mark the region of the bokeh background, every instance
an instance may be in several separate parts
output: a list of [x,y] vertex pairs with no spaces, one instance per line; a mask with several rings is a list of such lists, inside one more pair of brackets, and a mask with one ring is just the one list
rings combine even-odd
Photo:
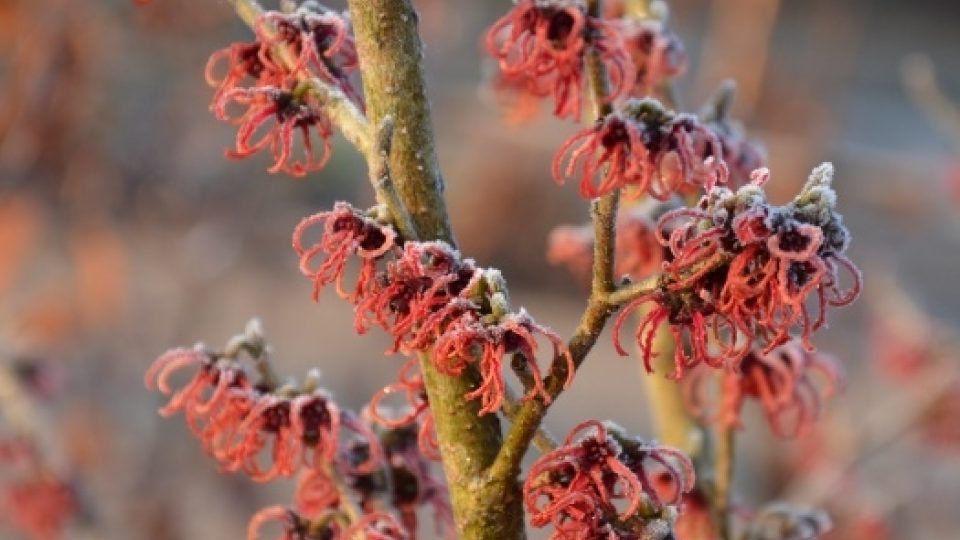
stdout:
[[[218,346],[254,315],[262,319],[282,370],[294,375],[319,365],[326,384],[345,406],[358,407],[393,377],[400,362],[382,355],[383,335],[354,336],[350,308],[327,292],[314,304],[290,246],[290,232],[299,219],[344,198],[362,205],[372,201],[362,161],[340,138],[328,168],[302,181],[267,174],[265,156],[235,162],[222,156],[233,134],[207,112],[210,93],[201,76],[209,52],[250,34],[223,1],[161,0],[143,9],[121,0],[2,0],[0,4],[0,359],[26,389],[36,435],[46,441],[51,465],[69,479],[81,503],[65,537],[163,540],[243,538],[248,517],[259,507],[289,500],[290,485],[255,485],[243,477],[219,474],[180,420],[164,421],[156,413],[161,397],[144,389],[142,375],[151,361],[167,348],[202,341]],[[960,102],[960,4],[931,0],[671,0],[671,26],[685,42],[691,65],[678,86],[684,104],[694,111],[727,76],[739,81],[735,114],[766,147],[773,172],[772,199],[786,202],[820,161],[834,161],[842,209],[855,238],[851,254],[867,274],[867,292],[854,307],[833,313],[831,328],[817,336],[820,346],[841,360],[849,376],[845,394],[829,404],[814,443],[774,441],[759,414],[751,414],[740,452],[739,492],[745,505],[781,497],[830,508],[842,523],[887,524],[891,538],[942,539],[960,536],[960,444],[931,444],[922,434],[928,409],[904,398],[928,392],[877,373],[878,319],[904,320],[914,336],[951,343],[960,317],[960,115],[944,99]],[[483,82],[491,72],[480,47],[481,32],[509,6],[508,0],[417,0],[426,47],[427,73],[451,213],[462,249],[483,265],[503,268],[515,302],[564,334],[572,331],[586,293],[570,274],[545,262],[545,241],[552,226],[586,221],[587,209],[573,186],[556,187],[548,174],[553,151],[575,128],[543,116],[526,125],[510,125]],[[587,417],[614,418],[634,432],[652,437],[638,361],[618,357],[604,339],[571,392],[559,401],[547,424],[558,433]],[[794,474],[796,454],[827,453],[835,466],[825,474]],[[947,345],[937,360],[958,369],[956,352]],[[0,514],[0,538],[18,537]],[[947,416],[946,429],[959,430],[960,417]]]

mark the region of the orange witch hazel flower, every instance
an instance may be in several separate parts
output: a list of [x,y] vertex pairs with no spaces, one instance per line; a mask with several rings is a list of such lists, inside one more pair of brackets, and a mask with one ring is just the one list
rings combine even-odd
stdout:
[[598,120],[595,124],[576,133],[563,144],[554,158],[552,168],[554,178],[559,184],[579,173],[581,195],[586,198],[596,198],[617,189],[626,188],[637,197],[646,194],[660,200],[666,200],[675,193],[709,188],[726,183],[728,174],[719,139],[692,115],[675,113],[666,109],[656,99],[630,99],[620,109]]
[[830,357],[806,351],[797,341],[780,346],[767,354],[753,350],[741,362],[738,369],[724,372],[721,376],[722,383],[719,404],[711,406],[706,380],[711,374],[707,369],[696,369],[684,383],[684,394],[690,408],[698,415],[705,415],[709,411],[716,411],[712,418],[724,428],[741,428],[741,412],[744,400],[755,399],[761,404],[773,432],[779,437],[792,438],[806,434],[820,414],[823,401],[831,397],[842,382],[838,368]]
[[[535,527],[554,526],[551,540],[571,540],[583,538],[604,538],[635,539],[646,538],[647,527],[670,527],[659,519],[644,519],[639,525],[630,525],[630,520],[644,505],[658,509],[680,504],[683,494],[692,490],[695,480],[693,465],[685,455],[674,449],[652,445],[626,435],[622,429],[612,424],[589,420],[575,427],[560,447],[540,457],[532,466],[523,487],[525,505],[531,516],[531,524]],[[673,489],[659,489],[658,477],[661,473],[669,476]]]
[[598,52],[611,77],[611,91],[608,99],[612,101],[626,94],[632,87],[635,78],[634,68],[616,28],[607,21],[587,15],[585,3],[581,0],[519,0],[509,13],[494,23],[486,35],[486,49],[499,63],[502,73],[510,79],[525,77],[528,91],[535,95],[552,95],[555,104],[554,114],[561,118],[569,117],[579,119],[582,106],[585,69],[585,56],[589,46]]
[[[644,305],[650,305],[637,328],[636,336],[647,371],[652,371],[653,340],[658,328],[665,323],[680,344],[684,335],[690,336],[688,347],[676,347],[674,378],[681,378],[686,370],[704,362],[711,367],[736,366],[755,343],[761,347],[763,355],[793,339],[790,331],[799,330],[802,345],[812,351],[811,334],[826,324],[826,306],[847,306],[860,294],[861,274],[845,254],[850,238],[840,215],[835,212],[836,196],[832,189],[833,167],[826,163],[815,169],[798,197],[784,207],[769,206],[761,189],[770,174],[764,168],[754,172],[753,182],[735,192],[718,186],[708,192],[695,209],[676,209],[660,217],[657,236],[670,251],[665,267],[666,281],[655,290],[635,300],[622,311],[615,324],[615,343],[622,356],[627,354],[619,344],[619,330],[633,311]],[[813,294],[819,303],[819,314],[811,316],[805,301]],[[839,273],[845,269],[853,283],[848,290],[841,289]],[[715,354],[708,345],[708,335],[716,339]]]

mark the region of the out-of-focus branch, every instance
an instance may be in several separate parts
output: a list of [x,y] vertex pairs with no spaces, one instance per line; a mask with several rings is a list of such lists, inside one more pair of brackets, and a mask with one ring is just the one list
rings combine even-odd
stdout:
[[913,101],[922,111],[930,122],[937,126],[943,133],[950,137],[955,145],[960,149],[960,108],[944,94],[937,81],[933,64],[927,56],[915,55],[904,59],[901,65],[901,78]]

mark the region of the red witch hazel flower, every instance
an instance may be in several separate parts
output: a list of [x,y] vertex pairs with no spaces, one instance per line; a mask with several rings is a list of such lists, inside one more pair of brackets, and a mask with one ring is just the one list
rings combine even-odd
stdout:
[[[300,389],[290,384],[278,388],[272,376],[264,376],[258,384],[252,384],[240,357],[241,350],[249,352],[261,373],[269,373],[266,355],[268,351],[257,323],[251,322],[245,334],[233,338],[223,352],[215,353],[198,348],[172,350],[157,359],[145,375],[146,386],[172,396],[161,412],[165,417],[183,411],[191,429],[201,440],[205,450],[218,460],[227,472],[243,471],[256,481],[268,481],[280,476],[290,477],[302,468],[319,468],[341,460],[339,449],[341,436],[348,435],[367,441],[371,448],[370,459],[356,467],[366,470],[376,467],[381,456],[374,436],[368,427],[348,412],[342,412],[325,392],[317,388],[318,375],[311,372]],[[173,392],[169,380],[178,371],[185,368],[197,368],[193,378],[183,389]],[[268,456],[266,467],[262,462],[266,452]]]
[[728,174],[719,140],[692,115],[675,113],[666,109],[655,99],[632,99],[624,104],[620,109],[598,120],[596,124],[575,134],[562,145],[554,158],[552,168],[554,178],[559,184],[580,172],[580,192],[584,198],[595,198],[620,188],[628,188],[636,196],[647,194],[659,200],[666,200],[675,193],[712,188],[727,181]]
[[362,101],[348,78],[358,68],[358,59],[354,40],[350,33],[349,19],[316,2],[305,2],[291,14],[272,11],[265,12],[256,22],[254,30],[265,54],[277,46],[287,46],[298,61],[289,71],[294,75],[315,76],[338,87],[358,105]]
[[510,313],[502,277],[498,271],[477,269],[471,260],[460,260],[459,254],[444,243],[406,243],[404,255],[388,268],[385,295],[372,305],[388,307],[393,312],[376,318],[388,321],[386,327],[399,341],[401,347],[410,350],[423,350],[435,344],[433,360],[441,372],[450,375],[460,375],[468,364],[476,365],[481,376],[480,387],[466,395],[467,399],[481,399],[481,414],[497,411],[501,405],[505,389],[502,365],[504,356],[517,354],[526,362],[522,367],[530,381],[527,399],[538,395],[546,402],[550,402],[536,358],[538,336],[546,339],[552,345],[554,356],[564,356],[568,363],[568,385],[574,372],[572,358],[562,340],[551,330],[537,323],[524,311]]
[[[656,228],[646,213],[638,208],[623,211],[618,216],[616,229],[614,274],[622,280],[637,281],[652,274],[660,269],[663,261],[663,248],[656,236]],[[548,240],[547,260],[552,264],[565,266],[579,279],[585,283],[589,283],[593,260],[594,238],[592,223],[579,226],[561,225],[552,231]]]
[[[531,524],[535,527],[554,526],[553,540],[588,538],[645,538],[646,527],[668,527],[673,513],[670,507],[680,504],[683,494],[692,490],[694,482],[693,465],[686,456],[673,449],[649,445],[628,437],[618,427],[592,420],[576,426],[560,447],[544,455],[533,464],[523,488],[525,504],[531,515]],[[667,473],[676,489],[665,491],[657,491],[656,477]],[[630,519],[641,514],[643,518],[638,521]]]
[[0,509],[3,517],[0,524],[18,531],[26,538],[37,540],[55,540],[63,537],[63,531],[78,509],[74,489],[62,474],[49,467],[46,460],[34,442],[18,437],[9,439],[0,439]]
[[[248,88],[235,88],[223,93],[212,106],[216,117],[221,120],[235,122],[238,126],[235,149],[227,152],[228,157],[244,158],[269,148],[275,163],[267,170],[272,173],[282,172],[299,178],[310,172],[322,169],[330,158],[330,138],[333,132],[331,123],[319,104],[311,97],[305,88],[280,88],[273,86],[257,86]],[[302,160],[293,158],[295,133],[300,133],[304,149]],[[243,115],[237,119],[231,117],[227,110],[233,102],[247,108]],[[315,148],[314,134],[319,139],[320,149]]]
[[[812,352],[811,334],[826,324],[826,306],[847,306],[858,296],[861,286],[861,273],[845,255],[850,236],[835,210],[836,196],[831,187],[833,167],[826,163],[815,169],[801,193],[790,204],[776,208],[767,203],[761,187],[770,174],[764,169],[755,171],[752,182],[735,192],[716,186],[703,197],[696,208],[672,210],[660,218],[657,235],[669,250],[669,260],[665,264],[665,281],[655,290],[636,299],[619,314],[615,327],[618,332],[632,311],[648,303],[651,307],[641,319],[636,336],[646,368],[652,372],[652,341],[659,326],[666,323],[680,345],[688,334],[689,345],[676,347],[675,370],[669,377],[676,378],[701,362],[713,367],[736,366],[756,343],[764,355],[792,339],[792,330],[799,330],[802,346]],[[815,293],[820,308],[816,319],[810,315],[805,300]],[[842,269],[851,275],[852,287],[842,291],[839,274]],[[713,355],[707,337],[713,337],[719,350]],[[626,356],[617,339],[618,352]]]
[[[214,104],[218,103],[225,93],[241,87],[248,81],[254,81],[256,86],[279,86],[283,84],[285,77],[285,71],[277,67],[277,63],[270,57],[271,53],[268,49],[264,49],[259,41],[251,42],[237,42],[215,52],[210,56],[205,69],[205,77],[208,84],[216,89],[212,100]],[[226,64],[226,72],[223,76],[216,74],[222,64]]]
[[735,91],[735,83],[729,80],[724,82],[703,107],[699,115],[703,123],[720,141],[724,160],[729,170],[729,186],[738,187],[749,182],[753,171],[763,167],[766,160],[765,150],[760,144],[748,138],[742,125],[730,117]]
[[[375,275],[377,262],[397,246],[397,235],[393,228],[365,215],[346,202],[338,202],[332,211],[318,213],[303,219],[296,227],[293,234],[293,247],[300,258],[300,271],[314,282],[313,299],[317,301],[321,287],[335,282],[339,296],[354,302],[363,294]],[[359,257],[363,263],[353,293],[345,292],[342,285],[343,275],[348,258],[352,255]],[[305,246],[304,237],[314,225],[322,224],[322,237],[310,247]],[[324,259],[317,264],[316,259],[322,255]]]
[[405,351],[409,352],[422,350],[430,346],[447,317],[476,307],[468,302],[455,302],[462,292],[476,284],[483,274],[471,259],[462,259],[459,253],[444,242],[406,242],[395,260],[388,263],[385,271],[378,274],[357,302],[355,326],[359,334],[364,334],[372,324],[380,326],[395,338],[394,346],[387,352]]
[[631,94],[638,96],[652,95],[666,83],[684,73],[687,67],[687,56],[680,38],[668,29],[663,21],[656,19],[640,19],[632,17],[615,21],[624,40],[626,49],[636,68],[636,81]]
[[[435,461],[440,459],[439,448],[436,436],[432,414],[429,408],[423,376],[419,371],[418,357],[413,356],[401,368],[396,382],[386,386],[371,398],[369,405],[364,411],[364,415],[377,425],[389,430],[396,430],[418,425],[417,437],[420,454],[424,457]],[[392,394],[402,394],[405,402],[399,411],[387,408],[382,402]]]
[[584,2],[580,0],[519,0],[509,13],[494,23],[486,35],[486,47],[490,54],[499,61],[501,71],[509,78],[523,76],[527,78],[529,87],[535,95],[552,94],[555,103],[554,114],[559,117],[580,118],[584,80],[584,59],[588,47],[592,47],[599,55],[611,76],[612,86],[609,99],[614,100],[630,91],[635,78],[633,65],[625,51],[623,43],[616,29],[609,22],[587,15]]
[[792,438],[805,434],[819,415],[823,402],[834,394],[841,381],[839,370],[830,358],[815,353],[807,352],[798,342],[791,342],[765,354],[754,350],[744,358],[737,371],[731,370],[723,372],[720,404],[717,408],[711,407],[705,380],[712,373],[703,369],[696,370],[684,383],[685,396],[691,409],[697,414],[703,415],[705,411],[719,409],[714,419],[724,428],[742,428],[740,416],[743,403],[747,398],[759,401],[775,434],[781,437]]
[[54,540],[62,537],[65,526],[77,510],[75,496],[71,487],[57,478],[44,475],[38,475],[33,478],[19,481],[11,485],[3,487],[0,502],[0,508],[13,527],[22,532],[26,538],[37,540]]
[[369,474],[352,474],[348,479],[350,486],[359,496],[361,507],[368,511],[377,506],[379,498],[389,500],[392,507],[399,512],[401,522],[414,540],[418,529],[418,508],[426,506],[432,507],[436,532],[440,534],[453,531],[453,517],[446,488],[441,480],[432,474],[430,460],[420,450],[422,432],[414,421],[406,426],[382,429],[379,433],[385,456],[385,468]]
[[[211,108],[217,119],[235,123],[238,127],[234,149],[227,152],[229,157],[244,158],[267,149],[273,154],[274,164],[268,170],[273,173],[282,172],[298,177],[322,168],[329,159],[332,126],[319,101],[312,95],[309,80],[317,78],[341,90],[359,106],[360,99],[348,76],[357,67],[357,55],[347,22],[343,17],[314,2],[307,2],[293,13],[265,12],[255,23],[256,40],[248,43],[236,43],[213,53],[206,67],[206,81],[216,88]],[[302,142],[303,154],[299,159],[294,156],[294,138],[298,131]],[[286,65],[277,48],[285,48],[296,58],[292,65]],[[227,111],[235,104],[246,111],[237,119]],[[223,76],[217,76],[217,70],[225,62],[227,70]]]
[[560,337],[551,330],[536,323],[523,309],[518,313],[507,313],[496,323],[487,323],[476,315],[467,314],[452,322],[437,339],[434,360],[441,372],[451,375],[460,375],[468,363],[476,362],[481,378],[479,386],[464,397],[471,399],[479,398],[481,402],[480,414],[495,412],[501,407],[505,392],[502,363],[505,356],[520,355],[525,361],[522,367],[529,386],[525,398],[530,399],[539,395],[547,405],[552,400],[544,385],[541,371],[536,362],[537,336],[545,337],[553,347],[553,357],[563,356],[567,362],[567,385],[571,384],[575,369],[572,357]]
[[551,231],[547,241],[547,249],[546,258],[549,263],[556,266],[565,266],[580,282],[588,284],[590,280],[593,263],[594,241],[594,232],[591,224],[584,225],[561,225],[556,227]]

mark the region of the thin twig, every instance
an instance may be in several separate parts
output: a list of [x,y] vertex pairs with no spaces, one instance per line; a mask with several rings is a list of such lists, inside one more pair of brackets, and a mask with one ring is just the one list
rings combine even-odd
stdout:
[[[546,453],[556,449],[559,444],[557,439],[542,426],[539,426],[534,436],[532,443],[535,447],[543,453]],[[510,387],[505,388],[505,398],[502,410],[507,419],[513,421],[519,412],[522,401]]]
[[[592,207],[595,233],[593,275],[590,298],[577,330],[568,345],[575,369],[582,363],[596,342],[609,317],[615,310],[606,299],[615,289],[613,272],[616,216],[619,203],[619,189],[595,202]],[[492,478],[499,479],[514,478],[519,474],[521,460],[536,434],[548,407],[542,400],[534,398],[523,403],[513,417],[513,423],[489,473]],[[609,82],[605,67],[597,51],[591,49],[586,57],[589,85],[595,113],[594,119],[604,116],[612,110],[609,97]],[[561,392],[568,378],[566,358],[560,355],[553,359],[545,383],[551,404]],[[589,0],[587,4],[588,16],[600,16],[601,5],[599,0]]]
[[420,239],[412,220],[398,193],[391,177],[389,163],[395,126],[392,116],[388,115],[383,118],[377,132],[375,146],[369,156],[369,167],[370,180],[375,189],[378,201],[386,207],[394,221],[395,225],[405,241],[414,241]]
[[946,95],[938,84],[935,70],[932,62],[928,57],[921,55],[914,55],[904,59],[901,64],[901,78],[905,87],[908,91],[912,101],[918,106],[930,122],[937,126],[944,134],[950,137],[955,146],[960,147],[960,108]]

